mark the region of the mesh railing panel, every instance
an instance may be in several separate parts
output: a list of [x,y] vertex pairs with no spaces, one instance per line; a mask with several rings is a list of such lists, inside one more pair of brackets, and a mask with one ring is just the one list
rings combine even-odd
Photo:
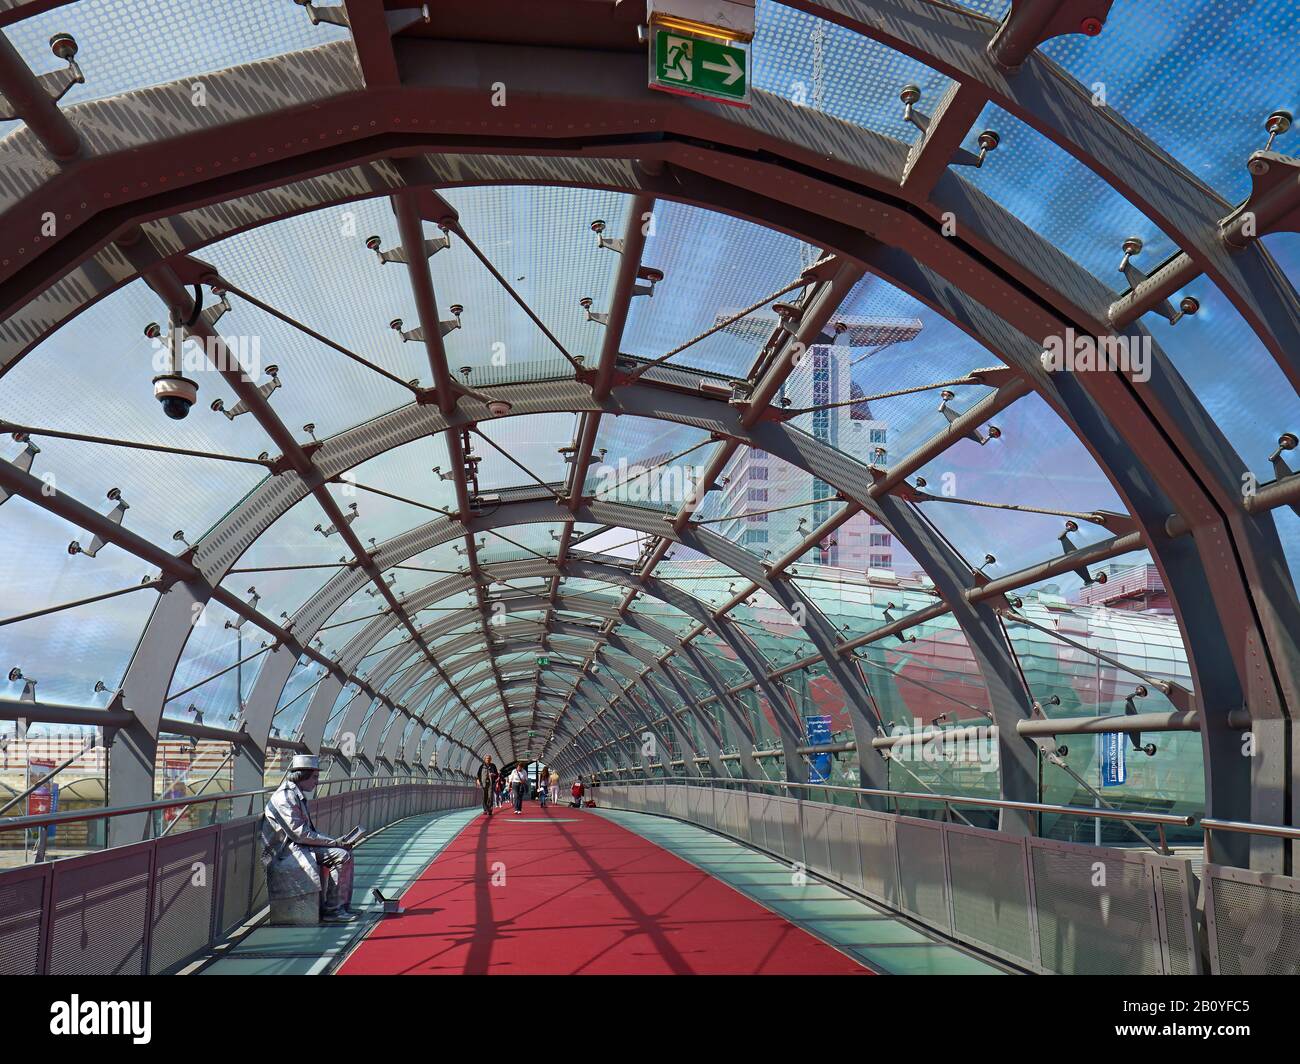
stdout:
[[37,974],[42,966],[41,935],[46,895],[50,878],[48,868],[18,870],[0,879],[0,975],[22,975]]
[[144,930],[149,910],[151,844],[144,843],[100,854],[58,862],[54,868],[48,975],[136,975],[144,973]]
[[253,889],[255,873],[261,870],[259,859],[261,817],[221,825],[219,848],[221,865],[220,878],[220,893],[221,903],[216,931],[219,937],[223,937],[245,921],[253,911]]
[[860,812],[856,814],[861,851],[863,890],[865,894],[891,906],[897,906],[898,896],[898,879],[894,836],[895,824],[893,816],[873,815]]
[[218,834],[215,829],[206,829],[163,840],[156,848],[155,859],[152,923],[149,958],[149,974],[159,974],[191,959],[211,942]]
[[1206,870],[1212,907],[1210,914],[1212,971],[1218,974],[1267,975],[1300,974],[1300,879],[1278,875],[1265,875],[1209,866]]
[[1182,870],[1162,866],[1157,871],[1160,893],[1168,973],[1176,975],[1189,975],[1197,973],[1193,954],[1197,945],[1188,932],[1188,917],[1189,895]]
[[1040,965],[1050,972],[1078,974],[1158,974],[1161,968],[1156,947],[1153,892],[1147,868],[1139,855],[1089,847],[1049,846],[1031,839],[1036,911],[1040,942]]
[[827,834],[829,874],[839,882],[855,890],[861,890],[863,886],[861,848],[858,833],[858,817],[851,810],[837,808],[830,811],[827,821]]
[[[749,839],[753,844],[776,853],[781,853],[781,842],[780,827],[775,826],[775,818],[772,812],[772,799],[766,795],[749,795]],[[770,825],[774,826],[774,830],[768,831]]]
[[833,806],[824,806],[817,803],[804,803],[798,814],[802,817],[803,833],[803,860],[808,868],[826,874],[832,874],[832,864],[830,847],[831,819],[837,816],[837,812]]
[[806,862],[804,853],[800,819],[800,803],[797,799],[776,798],[774,808],[775,818],[780,840],[780,852],[791,862]]
[[994,953],[1027,965],[1033,965],[1030,910],[1023,843],[1017,839],[1000,838],[990,831],[959,830],[950,826],[946,831],[955,935],[963,940],[982,945]]
[[898,905],[902,910],[947,933],[951,930],[948,907],[942,826],[935,822],[920,821],[899,817],[894,826],[900,877]]

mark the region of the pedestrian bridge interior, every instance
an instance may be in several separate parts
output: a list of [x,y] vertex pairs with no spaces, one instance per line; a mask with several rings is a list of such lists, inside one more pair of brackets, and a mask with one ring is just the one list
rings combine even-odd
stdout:
[[[1293,0],[717,0],[480,0],[468,5],[389,0],[0,0],[0,666],[0,971],[13,974],[1300,973],[1300,399],[1300,62]],[[320,755],[323,783],[310,801],[319,831],[367,830],[355,853],[357,926],[271,927],[258,840],[264,804],[296,753]],[[477,778],[484,758],[557,770],[562,801],[484,816]],[[695,43],[694,65],[655,70],[654,41],[669,30]],[[731,58],[700,92],[671,84],[708,70],[706,45]]]

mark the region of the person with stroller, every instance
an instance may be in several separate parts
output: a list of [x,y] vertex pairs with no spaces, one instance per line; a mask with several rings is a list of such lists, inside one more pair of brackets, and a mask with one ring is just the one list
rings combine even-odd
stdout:
[[585,789],[580,777],[574,780],[574,782],[571,788],[572,808],[576,809],[581,807]]

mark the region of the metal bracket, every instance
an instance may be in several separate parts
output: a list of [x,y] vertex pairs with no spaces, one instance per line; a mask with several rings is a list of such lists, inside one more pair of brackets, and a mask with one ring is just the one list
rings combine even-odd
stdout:
[[[107,498],[115,504],[112,510],[104,516],[111,522],[118,525],[122,524],[125,512],[130,506],[122,497],[120,489],[114,487],[107,492]],[[67,549],[68,555],[76,555],[80,554],[93,558],[107,542],[98,535],[93,535],[89,546],[84,547],[76,540],[71,541]]]
[[1015,71],[1039,45],[1057,36],[1080,33],[1093,38],[1100,34],[1114,0],[1013,0],[1010,10],[989,43],[987,51],[994,63],[1004,71]]
[[[50,51],[58,58],[67,62],[66,68],[37,76],[36,81],[55,103],[59,102],[73,85],[85,83],[85,77],[75,59],[78,49],[75,39],[68,33],[56,33],[50,39]],[[4,96],[0,94],[0,121],[22,120],[24,116],[14,109]]]
[[[366,247],[375,253],[381,265],[392,262],[405,264],[409,261],[405,248],[399,245],[387,250],[381,250],[382,241],[378,235],[372,235],[366,239]],[[440,226],[444,236],[425,239],[423,247],[426,258],[430,258],[438,252],[450,248],[450,233],[445,227]]]
[[346,9],[343,5],[339,5],[328,7],[318,7],[310,0],[293,0],[300,6],[306,9],[313,27],[324,23],[350,28],[349,18]]
[[1225,244],[1234,249],[1242,249],[1262,235],[1280,232],[1300,232],[1300,158],[1285,156],[1273,151],[1256,151],[1246,163],[1252,176],[1252,191],[1246,201],[1220,223],[1220,235]]
[[[30,438],[26,432],[16,432],[12,434],[14,440],[25,445],[24,449],[9,463],[22,472],[30,472],[35,456],[42,450]],[[0,487],[0,506],[13,496]]]
[[[221,413],[232,421],[237,417],[248,412],[250,408],[246,401],[242,400],[229,410],[225,408],[224,400],[219,398],[212,401],[210,408],[215,412]],[[258,387],[258,391],[264,399],[269,399],[270,395],[282,385],[278,375],[278,366],[273,364],[266,367],[266,372],[270,379]],[[219,305],[210,309],[216,311],[219,318],[222,312]]]
[[[955,410],[948,405],[955,397],[955,393],[945,388],[941,393],[941,402],[938,409],[950,425],[961,416],[961,412]],[[975,427],[966,437],[983,446],[991,440],[1000,438],[1001,432],[997,426],[989,424],[986,435]]]

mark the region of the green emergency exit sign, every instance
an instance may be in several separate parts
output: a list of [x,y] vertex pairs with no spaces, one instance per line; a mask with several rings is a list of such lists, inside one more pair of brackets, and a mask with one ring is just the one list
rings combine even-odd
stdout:
[[739,106],[749,106],[749,51],[746,43],[721,39],[708,39],[660,25],[652,25],[650,87],[662,91],[716,100]]

